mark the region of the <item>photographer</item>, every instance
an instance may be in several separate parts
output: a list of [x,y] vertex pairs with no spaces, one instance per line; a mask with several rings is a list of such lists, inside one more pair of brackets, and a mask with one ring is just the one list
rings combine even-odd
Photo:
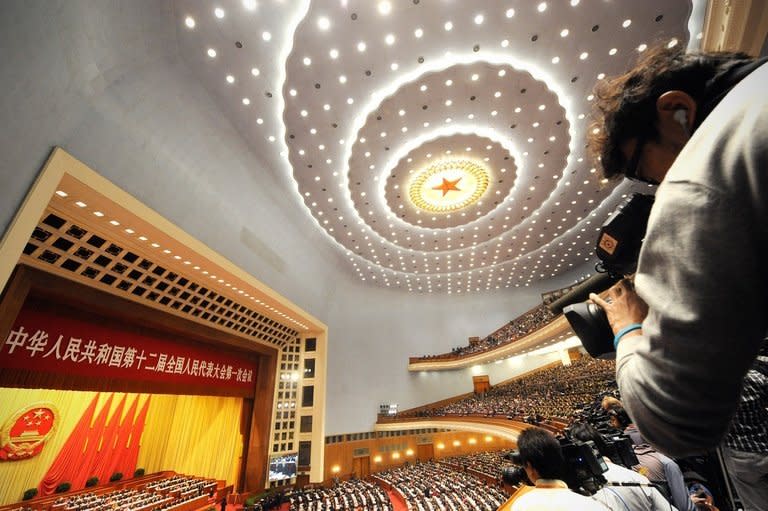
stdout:
[[626,280],[609,289],[610,302],[593,294],[589,297],[606,311],[617,344],[617,379],[623,403],[644,437],[668,455],[685,456],[717,446],[725,435],[738,402],[742,379],[756,356],[768,326],[768,272],[765,265],[768,257],[768,97],[765,93],[768,66],[743,54],[686,54],[683,49],[661,46],[647,51],[637,66],[626,74],[604,82],[597,88],[597,119],[589,142],[594,153],[600,156],[604,177],[621,176],[660,185],[650,217],[635,279],[637,293]]
[[529,479],[536,487],[519,496],[512,502],[511,511],[543,510],[554,511],[563,511],[577,509],[585,511],[605,511],[609,509],[602,504],[590,498],[571,491],[563,480],[564,460],[560,444],[552,434],[542,429],[533,427],[523,431],[518,438],[519,458]]
[[[608,483],[593,495],[594,499],[602,502],[612,509],[630,511],[640,510],[649,511],[676,510],[657,489],[652,486],[648,478],[632,470],[612,463],[607,456],[605,440],[595,428],[586,423],[577,423],[570,427],[570,435],[577,440],[594,442],[600,452],[604,457],[609,470],[603,474]],[[635,486],[621,486],[621,483],[635,484]],[[692,501],[689,508],[693,509]]]

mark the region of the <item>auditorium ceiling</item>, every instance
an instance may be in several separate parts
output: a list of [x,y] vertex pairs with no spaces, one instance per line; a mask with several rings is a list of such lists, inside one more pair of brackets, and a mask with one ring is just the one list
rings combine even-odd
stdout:
[[597,229],[623,197],[642,188],[601,182],[584,149],[595,82],[625,70],[652,41],[697,47],[704,19],[705,2],[573,0],[545,1],[387,0],[224,0],[213,2],[200,0],[174,3],[178,40],[184,57],[253,150],[270,167],[293,183],[284,200],[302,208],[346,259],[347,269],[368,284],[425,293],[463,294],[528,285],[583,267],[595,258],[592,251]]

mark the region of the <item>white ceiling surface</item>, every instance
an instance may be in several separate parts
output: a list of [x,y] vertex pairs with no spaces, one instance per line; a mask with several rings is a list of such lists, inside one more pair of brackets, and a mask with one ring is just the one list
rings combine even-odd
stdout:
[[[596,229],[630,188],[622,184],[618,190],[599,184],[584,147],[592,89],[600,76],[618,74],[636,58],[640,45],[674,37],[686,45],[691,2],[578,1],[453,1],[449,0],[349,1],[216,1],[178,2],[176,12],[181,52],[208,89],[216,95],[254,151],[294,181],[294,203],[303,203],[320,228],[343,250],[350,270],[367,283],[424,292],[466,293],[526,285],[570,271],[592,259]],[[443,158],[468,159],[486,163],[491,185],[476,203],[447,215],[419,211],[407,197],[410,175]]]
[[[252,12],[239,0],[208,2],[8,0],[0,3],[0,116],[0,229],[8,226],[52,147],[58,144],[153,209],[329,325],[327,434],[370,430],[379,402],[399,402],[404,408],[471,390],[471,370],[418,374],[407,373],[407,356],[448,351],[474,335],[485,335],[536,304],[541,292],[568,285],[591,269],[595,231],[624,191],[598,191],[583,151],[587,96],[600,71],[610,75],[627,67],[640,43],[671,35],[687,40],[685,25],[691,3],[583,0],[573,8],[569,2],[550,2],[541,14],[537,2],[394,1],[389,15],[379,14],[376,2],[312,2],[258,0]],[[452,156],[471,157],[492,173],[486,198],[451,218],[417,214],[402,192],[411,168],[448,149]],[[482,367],[495,383],[527,368],[526,361]],[[316,21],[327,16],[330,29],[321,31]],[[185,25],[187,15],[195,18],[194,30]],[[396,40],[390,47],[383,39],[391,32]],[[356,49],[360,40],[367,42],[365,54]],[[215,17],[216,5],[224,10],[224,18]],[[458,61],[444,59],[449,49]],[[206,55],[214,46],[217,58]]]

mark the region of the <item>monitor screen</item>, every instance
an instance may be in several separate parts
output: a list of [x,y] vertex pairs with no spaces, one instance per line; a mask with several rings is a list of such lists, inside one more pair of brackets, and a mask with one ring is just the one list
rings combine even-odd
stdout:
[[297,453],[292,453],[270,457],[269,470],[269,481],[275,481],[295,478],[297,470]]

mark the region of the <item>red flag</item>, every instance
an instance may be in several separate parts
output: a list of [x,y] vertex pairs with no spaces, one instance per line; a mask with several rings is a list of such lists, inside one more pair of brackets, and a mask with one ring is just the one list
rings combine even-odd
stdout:
[[126,396],[125,393],[109,421],[101,436],[101,440],[98,452],[96,454],[92,467],[92,474],[98,477],[100,482],[106,483],[112,474],[108,472],[110,465],[110,461],[114,453],[114,449],[118,428],[125,404]]
[[151,397],[148,395],[136,420],[131,432],[131,436],[125,456],[124,463],[121,467],[124,474],[129,474],[132,476],[136,468],[141,438],[144,428]]
[[40,483],[38,489],[41,496],[53,494],[56,488],[60,483],[71,480],[73,475],[80,466],[80,458],[87,439],[92,418],[100,395],[96,394],[90,404],[86,409],[66,442],[62,447]]

